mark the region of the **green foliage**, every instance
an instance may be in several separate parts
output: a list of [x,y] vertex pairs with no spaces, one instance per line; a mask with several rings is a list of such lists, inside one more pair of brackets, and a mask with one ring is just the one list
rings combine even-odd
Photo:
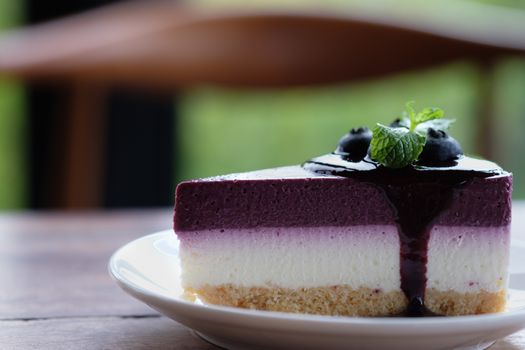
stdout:
[[202,177],[300,163],[314,156],[323,154],[334,150],[339,139],[349,128],[357,126],[368,126],[372,128],[377,122],[387,125],[395,118],[400,107],[409,95],[423,105],[439,105],[451,116],[460,116],[454,127],[454,137],[460,140],[465,152],[474,152],[474,137],[476,133],[472,128],[476,119],[478,73],[473,66],[466,64],[454,64],[441,68],[401,75],[386,79],[334,86],[273,90],[236,90],[205,87],[189,91],[183,96],[179,105],[177,180]]
[[444,112],[442,109],[434,107],[428,107],[416,114],[414,123],[419,124],[429,121],[437,119],[440,119],[444,117]]
[[373,137],[370,146],[372,159],[376,160],[383,165],[390,168],[401,168],[412,164],[418,157],[422,151],[426,140],[425,136],[421,135],[417,132],[413,132],[404,127],[389,127],[381,124],[377,124],[373,131]]
[[23,90],[20,85],[14,82],[5,80],[0,80],[0,209],[11,209],[24,207],[27,189],[26,153],[25,150],[25,120],[23,112],[24,100]]
[[[24,106],[25,104],[23,88],[18,82],[0,77],[0,209],[9,209],[22,208],[26,205],[27,189],[27,181],[26,152],[25,148],[26,120],[24,116]],[[0,35],[2,30],[13,26],[20,23],[22,16],[23,2],[12,0],[0,0]]]
[[431,128],[438,130],[447,131],[450,127],[457,120],[453,119],[441,118],[443,119],[437,119],[429,120],[420,124],[417,125],[415,131],[420,133],[422,134],[426,134],[427,130]]
[[[421,112],[416,112],[413,106],[415,102],[411,101],[406,103],[406,109],[403,113],[403,117],[396,127],[390,127],[378,123],[374,129],[370,147],[371,153],[371,158],[383,165],[390,168],[399,168],[407,166],[416,161],[423,149],[426,139],[426,132],[429,127],[448,128],[452,122],[446,122],[441,125],[434,122],[443,121],[444,112],[441,108],[430,107],[424,108]],[[422,124],[427,124],[426,128],[417,128]]]

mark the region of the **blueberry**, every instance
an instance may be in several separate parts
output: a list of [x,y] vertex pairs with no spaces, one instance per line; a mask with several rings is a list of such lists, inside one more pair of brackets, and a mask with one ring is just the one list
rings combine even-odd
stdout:
[[427,139],[425,145],[421,154],[420,154],[418,163],[424,165],[437,165],[453,161],[463,154],[461,147],[457,140],[456,140],[443,131],[429,128],[427,132]]
[[404,127],[409,128],[409,124],[410,122],[405,119],[397,118],[388,126],[393,127]]
[[354,162],[362,160],[366,155],[372,138],[372,132],[366,127],[361,127],[357,128],[352,129],[340,139],[337,147],[335,152],[344,156],[349,160]]

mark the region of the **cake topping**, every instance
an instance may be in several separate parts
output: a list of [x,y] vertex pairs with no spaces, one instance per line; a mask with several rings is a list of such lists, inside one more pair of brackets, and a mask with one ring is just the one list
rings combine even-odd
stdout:
[[488,177],[502,174],[503,170],[493,163],[464,156],[459,143],[445,132],[453,121],[443,118],[444,112],[437,108],[426,108],[417,113],[413,110],[412,103],[408,103],[402,118],[397,119],[389,126],[379,124],[374,128],[370,148],[370,156],[356,162],[351,162],[338,152],[315,158],[303,164],[304,169],[320,174],[329,174],[347,177],[356,180],[374,184],[382,190],[395,213],[401,248],[400,253],[400,266],[401,288],[407,297],[408,305],[405,316],[424,316],[430,314],[425,306],[425,299],[428,245],[431,230],[437,218],[448,209],[453,198],[460,193],[462,186],[474,179]]
[[383,125],[378,123],[373,131],[373,136],[370,145],[370,154],[371,158],[387,168],[402,168],[410,165],[416,162],[422,152],[427,141],[427,130],[431,128],[435,130],[445,131],[453,121],[447,119],[443,119],[444,113],[442,109],[431,107],[425,108],[419,112],[416,112],[413,107],[413,102],[408,102],[402,117],[397,119],[388,126]]
[[361,161],[366,156],[372,137],[372,132],[366,127],[360,127],[358,128],[353,128],[346,134],[340,139],[337,147],[335,153],[343,155],[347,159],[351,161],[356,162]]
[[463,153],[460,145],[458,141],[451,137],[443,130],[437,130],[433,128],[429,128],[427,132],[426,142],[419,157],[418,164],[431,166],[434,165],[440,165],[448,163],[458,159]]
[[410,128],[410,124],[408,119],[406,118],[397,118],[388,126],[395,128],[401,127]]
[[422,151],[425,143],[425,137],[404,127],[399,127],[393,128],[378,124],[373,132],[373,137],[371,141],[371,158],[384,166],[391,168],[403,168],[413,163]]

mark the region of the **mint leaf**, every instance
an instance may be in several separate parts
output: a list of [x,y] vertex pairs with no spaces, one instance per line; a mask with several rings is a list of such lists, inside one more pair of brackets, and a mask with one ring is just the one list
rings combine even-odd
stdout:
[[410,124],[414,124],[415,122],[416,114],[415,110],[413,106],[415,103],[415,101],[410,101],[405,104],[405,110],[403,113],[403,118],[406,118],[410,120]]
[[438,130],[447,131],[450,127],[455,121],[455,119],[448,119],[444,118],[442,119],[436,119],[427,121],[420,124],[416,127],[415,131],[425,135],[430,127],[431,128]]
[[426,140],[425,136],[410,131],[403,127],[392,128],[381,124],[377,124],[373,131],[373,135],[370,146],[371,150],[371,158],[383,165],[392,168],[401,168],[410,165],[416,160],[422,151]]
[[442,109],[433,107],[427,107],[415,115],[414,122],[417,124],[419,124],[427,121],[436,119],[440,119],[444,117],[444,112]]
[[417,160],[425,145],[428,129],[432,128],[438,130],[446,131],[455,120],[444,119],[444,112],[441,108],[428,107],[418,112],[414,109],[414,100],[406,103],[404,111],[400,120],[394,121],[389,127],[378,123],[375,129],[374,127],[372,139],[370,145],[370,154],[372,159],[387,167],[394,168],[399,168],[407,166]]

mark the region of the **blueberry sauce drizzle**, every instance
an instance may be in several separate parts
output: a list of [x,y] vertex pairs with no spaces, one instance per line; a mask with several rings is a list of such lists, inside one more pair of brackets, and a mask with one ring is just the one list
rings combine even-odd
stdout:
[[427,277],[428,244],[431,230],[440,214],[448,208],[460,188],[470,180],[474,178],[484,178],[506,173],[495,164],[487,161],[461,156],[456,161],[440,164],[434,167],[417,166],[411,166],[400,169],[392,169],[386,168],[367,158],[357,162],[346,161],[343,155],[333,153],[307,161],[303,164],[303,168],[314,173],[341,176],[373,184],[381,188],[395,213],[398,232],[401,246],[400,251],[400,270],[401,288],[408,300],[408,305],[403,315],[412,317],[437,316],[425,307],[425,293]]

